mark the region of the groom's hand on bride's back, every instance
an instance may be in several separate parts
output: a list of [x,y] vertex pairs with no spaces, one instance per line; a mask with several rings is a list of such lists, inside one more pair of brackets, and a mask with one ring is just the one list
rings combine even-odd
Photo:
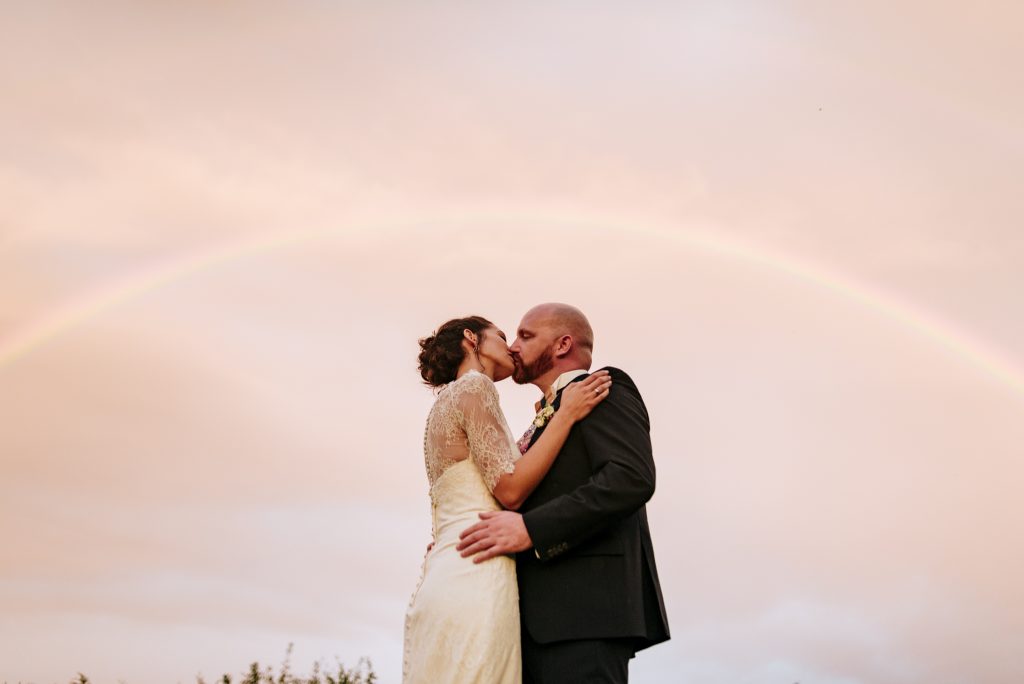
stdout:
[[534,546],[520,514],[513,511],[486,511],[479,514],[481,521],[463,531],[460,535],[460,541],[456,548],[460,552],[462,557],[474,556],[474,562],[479,563],[499,555],[504,555],[526,550]]

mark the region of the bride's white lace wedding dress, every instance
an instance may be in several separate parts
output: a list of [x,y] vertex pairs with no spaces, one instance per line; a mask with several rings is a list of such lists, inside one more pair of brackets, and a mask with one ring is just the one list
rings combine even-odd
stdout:
[[403,684],[423,683],[468,684],[521,684],[520,623],[515,563],[512,557],[499,556],[476,565],[471,558],[462,558],[456,549],[461,531],[479,521],[478,513],[502,508],[491,493],[502,473],[512,472],[520,453],[501,410],[497,391],[490,377],[471,370],[442,388],[428,416],[424,442],[424,449],[433,515],[434,545],[424,559],[421,578],[406,613],[403,672]]

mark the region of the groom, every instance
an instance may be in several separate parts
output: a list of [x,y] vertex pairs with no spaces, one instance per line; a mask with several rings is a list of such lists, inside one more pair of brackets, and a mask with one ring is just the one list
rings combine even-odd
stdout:
[[[628,682],[628,662],[638,651],[670,638],[645,508],[656,487],[647,410],[633,381],[620,369],[608,368],[613,382],[609,396],[574,427],[547,475],[518,511],[482,512],[480,522],[464,531],[457,550],[479,562],[501,554],[516,553],[520,601],[524,684],[587,682]],[[542,304],[525,313],[510,350],[515,364],[514,380],[519,384],[532,383],[545,393],[538,410],[550,405],[557,411],[563,387],[589,375],[594,334],[583,312],[564,304]],[[545,428],[539,426],[528,438],[531,445]]]

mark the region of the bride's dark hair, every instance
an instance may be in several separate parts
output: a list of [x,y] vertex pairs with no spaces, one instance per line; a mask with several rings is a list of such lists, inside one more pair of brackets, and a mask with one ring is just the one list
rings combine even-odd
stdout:
[[437,387],[444,385],[454,380],[458,369],[464,358],[465,354],[462,344],[464,330],[469,329],[481,338],[484,330],[494,325],[488,320],[479,316],[469,316],[450,320],[441,325],[432,335],[419,340],[420,351],[419,356],[419,371],[424,381],[428,386]]

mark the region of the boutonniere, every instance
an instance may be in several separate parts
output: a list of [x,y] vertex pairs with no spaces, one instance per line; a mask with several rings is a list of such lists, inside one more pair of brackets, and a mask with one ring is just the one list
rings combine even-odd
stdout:
[[554,406],[548,405],[541,409],[537,414],[533,422],[534,426],[539,429],[542,428],[555,412]]

